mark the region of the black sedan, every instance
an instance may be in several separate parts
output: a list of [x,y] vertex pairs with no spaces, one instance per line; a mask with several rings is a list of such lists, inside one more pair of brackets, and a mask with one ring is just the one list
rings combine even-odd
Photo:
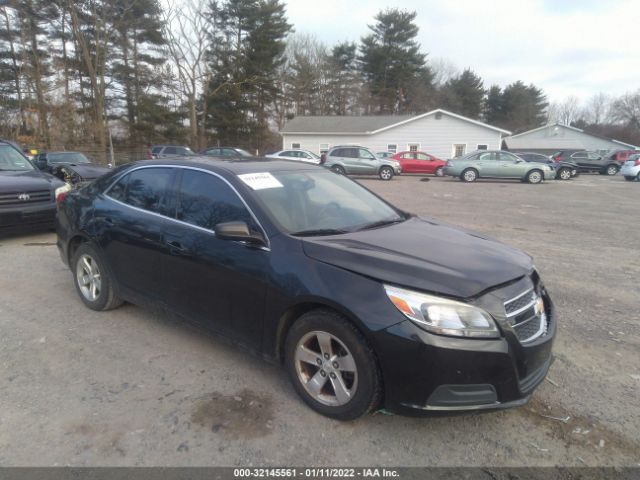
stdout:
[[577,163],[565,160],[559,161],[555,161],[549,157],[540,153],[526,152],[511,152],[528,162],[543,163],[552,167],[556,172],[555,179],[565,180],[569,180],[579,174],[579,166]]
[[29,228],[47,229],[53,227],[56,209],[55,198],[55,190],[65,184],[50,174],[41,172],[33,166],[23,153],[9,142],[0,141],[0,234],[11,233]]
[[421,413],[503,408],[524,404],[549,370],[556,323],[552,302],[528,255],[493,239],[401,211],[352,180],[315,166],[265,159],[195,159],[138,162],[117,169],[84,188],[69,193],[59,206],[57,232],[61,259],[70,266],[80,299],[92,310],[110,310],[125,301],[164,308],[275,361],[283,362],[299,395],[314,410],[336,419],[349,420],[381,407],[400,413]]

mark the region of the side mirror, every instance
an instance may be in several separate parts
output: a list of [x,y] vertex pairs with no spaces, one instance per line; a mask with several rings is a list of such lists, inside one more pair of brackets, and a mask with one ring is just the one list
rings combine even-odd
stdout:
[[266,245],[265,239],[260,235],[251,232],[246,222],[240,221],[234,221],[217,224],[215,227],[215,233],[217,238],[224,240],[243,241],[256,245],[262,246]]

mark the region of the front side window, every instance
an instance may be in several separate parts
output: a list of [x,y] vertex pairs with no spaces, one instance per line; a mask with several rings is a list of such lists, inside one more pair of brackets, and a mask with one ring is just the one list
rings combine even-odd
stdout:
[[250,226],[254,224],[250,213],[238,196],[224,181],[217,177],[203,172],[188,170],[184,170],[178,196],[177,219],[187,223],[214,231],[216,224],[234,221],[244,221]]
[[[166,198],[166,194],[173,177],[173,169],[169,168],[144,168],[132,172],[119,182],[109,191],[109,195],[124,202],[131,206],[143,209],[152,212],[167,215],[168,212]],[[120,191],[115,187],[124,180],[126,183],[123,193],[121,186]],[[117,194],[121,198],[116,198]]]
[[289,151],[284,151],[279,154],[280,157],[289,157],[293,156],[293,152]]
[[498,155],[500,161],[514,162],[519,159],[518,158],[518,157],[512,154],[504,152],[499,152]]
[[184,147],[181,147],[177,148],[177,153],[181,155],[193,155],[194,153],[190,148]]
[[163,152],[163,154],[168,155],[173,155],[177,154],[177,150],[176,147],[166,147]]
[[601,158],[600,155],[594,152],[589,152],[588,154],[588,158],[591,160],[598,160]]
[[478,156],[478,160],[483,161],[493,161],[497,160],[497,155],[493,152],[486,152],[488,153],[483,153]]
[[582,159],[587,158],[587,156],[586,152],[577,152],[572,155],[572,158],[578,159]]
[[358,149],[358,156],[361,158],[368,160],[373,160],[376,158],[375,157],[372,153],[365,149]]
[[430,157],[427,155],[423,153],[417,153],[416,156],[417,159],[423,161],[430,160]]

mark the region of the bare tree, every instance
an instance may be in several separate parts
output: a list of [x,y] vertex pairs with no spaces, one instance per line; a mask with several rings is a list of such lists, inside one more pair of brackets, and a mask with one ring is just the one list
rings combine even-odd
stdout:
[[210,74],[205,57],[209,46],[208,39],[208,31],[212,24],[208,20],[205,14],[207,6],[206,0],[183,0],[177,6],[175,0],[168,0],[163,13],[168,54],[177,75],[177,88],[181,96],[185,99],[189,113],[190,144],[198,149],[204,146],[200,143],[205,140],[200,138],[198,122],[197,101],[204,90]]
[[547,112],[547,124],[558,123],[568,126],[578,118],[580,111],[579,99],[574,96],[569,96],[562,102],[554,102],[549,105]]
[[601,92],[592,96],[588,101],[582,113],[583,118],[588,124],[597,125],[607,123],[611,104],[611,98],[606,94]]
[[449,80],[458,76],[461,72],[459,68],[451,61],[442,57],[429,60],[429,65],[434,75],[433,80],[434,85],[438,87],[442,86]]
[[640,131],[640,89],[633,93],[627,93],[618,98],[613,104],[612,118],[616,121]]

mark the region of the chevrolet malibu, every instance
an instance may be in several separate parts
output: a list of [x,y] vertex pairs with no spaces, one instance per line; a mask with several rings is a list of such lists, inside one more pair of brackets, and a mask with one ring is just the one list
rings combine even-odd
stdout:
[[219,159],[193,158],[186,160],[143,161],[118,168],[85,187],[68,193],[60,203],[57,223],[58,245],[63,262],[69,265],[80,300],[91,310],[110,310],[126,301],[168,310],[285,367],[298,394],[314,411],[341,420],[353,419],[379,408],[403,414],[495,409],[523,405],[549,369],[556,322],[552,301],[529,255],[490,238],[400,210],[348,178],[314,166],[267,159]]

